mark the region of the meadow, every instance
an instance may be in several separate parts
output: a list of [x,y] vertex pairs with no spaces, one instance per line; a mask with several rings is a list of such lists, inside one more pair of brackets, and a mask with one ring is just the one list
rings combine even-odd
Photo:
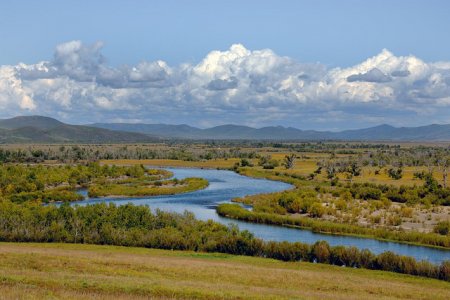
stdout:
[[0,243],[0,299],[104,299],[108,298],[123,299],[431,299],[448,299],[450,295],[450,286],[448,282],[380,271],[374,271],[300,262],[282,262],[270,259],[210,253],[199,253],[188,251],[175,251],[125,247],[70,244]]
[[[245,142],[191,143],[177,142],[173,143],[125,145],[31,145],[9,146],[0,149],[0,200],[3,216],[1,241],[51,242],[55,244],[2,244],[2,268],[10,274],[1,280],[5,294],[21,298],[21,289],[28,290],[30,297],[46,296],[60,298],[97,297],[137,298],[144,297],[169,299],[174,298],[227,299],[256,298],[412,298],[425,299],[436,292],[448,299],[448,261],[438,266],[389,253],[377,255],[352,248],[332,247],[325,243],[310,245],[299,243],[274,243],[257,240],[249,233],[211,223],[201,223],[189,214],[178,216],[158,212],[155,216],[148,215],[146,208],[98,206],[77,209],[40,207],[40,202],[79,201],[74,190],[80,187],[88,188],[90,196],[135,196],[178,193],[204,188],[208,183],[199,177],[182,180],[170,179],[171,173],[154,167],[176,167],[228,169],[246,176],[283,181],[294,185],[290,191],[232,199],[252,206],[251,211],[232,204],[218,206],[218,212],[223,215],[247,221],[305,228],[319,232],[354,235],[445,248],[450,248],[450,194],[448,172],[450,150],[444,145],[333,143],[297,143]],[[133,261],[95,261],[102,249],[108,249],[108,259],[125,252]],[[136,262],[144,259],[145,250],[155,254],[160,267],[150,264],[142,271]],[[189,260],[184,269],[167,269],[181,256]],[[43,273],[50,274],[58,269],[60,280],[40,280]],[[45,250],[62,259],[63,265],[54,266]],[[63,244],[58,242],[71,243],[119,245],[127,248]],[[214,259],[214,266],[197,268],[191,259],[199,259],[201,265]],[[37,252],[29,257],[20,247],[34,248]],[[137,249],[132,246],[169,249],[173,251]],[[415,277],[390,273],[384,271],[420,275]],[[236,272],[238,268],[249,269],[248,273]],[[84,259],[78,251],[92,255]],[[444,279],[442,283],[424,277]],[[229,254],[241,254],[258,257],[233,256]],[[98,271],[93,271],[90,265],[97,265]],[[277,262],[268,258],[294,262]],[[150,286],[143,283],[153,280]],[[71,250],[75,257],[67,255]]]

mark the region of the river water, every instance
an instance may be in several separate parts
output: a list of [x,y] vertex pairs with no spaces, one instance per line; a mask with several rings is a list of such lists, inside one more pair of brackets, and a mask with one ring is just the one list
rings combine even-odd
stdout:
[[373,239],[315,233],[311,231],[270,225],[249,223],[221,217],[214,211],[217,205],[223,203],[229,203],[232,198],[262,193],[281,191],[291,188],[290,184],[262,179],[256,179],[242,176],[231,171],[187,168],[165,168],[174,173],[174,177],[181,179],[188,177],[201,177],[209,180],[209,186],[205,189],[189,193],[165,196],[134,198],[88,198],[85,190],[80,191],[87,199],[75,204],[83,205],[101,202],[113,202],[119,205],[129,203],[137,205],[147,205],[154,209],[158,208],[163,210],[182,213],[186,210],[193,212],[198,219],[205,220],[210,219],[225,224],[237,224],[241,230],[249,230],[257,237],[265,240],[313,243],[319,240],[325,240],[331,245],[355,246],[361,249],[365,248],[377,254],[386,251],[391,251],[403,255],[411,256],[419,260],[427,260],[434,263],[439,263],[445,260],[450,260],[450,251],[446,250],[391,242],[386,242]]

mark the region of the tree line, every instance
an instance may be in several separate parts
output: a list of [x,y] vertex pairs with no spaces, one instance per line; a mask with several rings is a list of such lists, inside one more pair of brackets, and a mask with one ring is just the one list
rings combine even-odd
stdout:
[[50,145],[46,146],[40,145],[36,145],[25,147],[16,147],[0,148],[0,163],[39,163],[51,160],[66,163],[72,163],[82,161],[94,162],[99,160],[122,159],[168,159],[190,161],[195,161],[217,159],[240,158],[257,158],[257,153],[253,150],[244,150],[239,147],[221,148],[214,145],[207,145],[190,147],[190,144],[177,145],[175,146],[162,144],[160,145],[59,145]]

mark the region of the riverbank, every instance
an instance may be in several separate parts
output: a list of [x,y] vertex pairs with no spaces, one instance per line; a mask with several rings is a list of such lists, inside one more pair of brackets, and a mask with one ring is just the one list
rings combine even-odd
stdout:
[[[425,233],[414,231],[403,231],[398,229],[372,228],[340,222],[334,222],[320,218],[300,217],[295,217],[288,215],[279,215],[271,213],[261,212],[256,213],[245,210],[224,210],[222,204],[222,209],[218,208],[217,212],[222,216],[237,220],[262,224],[268,224],[308,230],[318,233],[357,237],[375,239],[381,241],[389,241],[411,245],[423,246],[431,248],[443,249],[450,250],[450,236],[441,235],[434,233]],[[283,172],[275,172],[248,167],[233,170],[238,174],[252,178],[272,180],[291,184],[293,188],[302,189],[310,189],[315,190],[313,184],[326,187],[326,183],[307,181],[294,175]],[[203,162],[190,162],[171,160],[146,160],[141,162],[153,166],[166,167],[176,165],[184,167],[188,165],[192,168],[201,166]],[[136,164],[140,161],[114,160],[116,161],[103,161],[108,164],[116,163],[123,164]],[[209,161],[211,168],[213,162]],[[222,165],[226,160],[221,160]]]
[[171,251],[139,248],[70,244],[0,243],[0,268],[2,273],[0,283],[1,298],[9,299],[40,298],[74,298],[157,299],[291,299],[295,298],[324,299],[391,299],[395,298],[426,299],[431,296],[437,300],[450,298],[450,283],[442,281],[380,271],[373,271],[301,262],[289,263],[268,259],[210,253],[197,253],[189,251]]
[[233,219],[254,223],[274,225],[313,231],[313,232],[326,234],[347,236],[393,242],[419,246],[423,246],[432,248],[450,250],[450,237],[435,234],[428,234],[409,232],[396,232],[379,229],[374,229],[361,227],[348,224],[339,224],[321,220],[302,217],[293,217],[286,215],[280,215],[268,213],[261,213],[250,211],[236,204],[221,204],[216,209],[217,213],[221,216]]
[[[299,217],[263,212],[255,212],[236,207],[222,205],[222,207],[218,207],[217,211],[220,215],[239,220],[268,224],[301,228],[327,234],[339,234],[367,238],[371,238],[386,241],[391,241],[409,244],[445,249],[450,249],[450,236],[433,233],[425,233],[411,230],[411,231],[387,229],[383,228],[373,228],[361,226],[354,224],[341,223],[333,222],[319,218]],[[268,172],[246,168],[242,168],[237,171],[241,175],[257,178],[262,178],[270,180],[276,180],[291,184],[295,186],[299,189],[316,189],[318,188],[309,186],[309,182],[299,179],[294,176],[289,176],[285,174]],[[245,203],[250,205],[252,203]]]

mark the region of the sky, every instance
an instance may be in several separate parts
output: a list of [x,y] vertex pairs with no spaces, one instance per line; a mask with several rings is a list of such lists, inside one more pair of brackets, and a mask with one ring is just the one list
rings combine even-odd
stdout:
[[74,124],[101,122],[132,122],[186,124],[202,127],[233,123],[259,127],[273,125],[291,126],[303,129],[337,130],[368,127],[386,123],[396,126],[416,126],[434,123],[450,123],[450,1],[380,0],[376,1],[352,0],[294,0],[160,1],[85,1],[32,1],[0,1],[0,118],[22,115],[46,115]]

